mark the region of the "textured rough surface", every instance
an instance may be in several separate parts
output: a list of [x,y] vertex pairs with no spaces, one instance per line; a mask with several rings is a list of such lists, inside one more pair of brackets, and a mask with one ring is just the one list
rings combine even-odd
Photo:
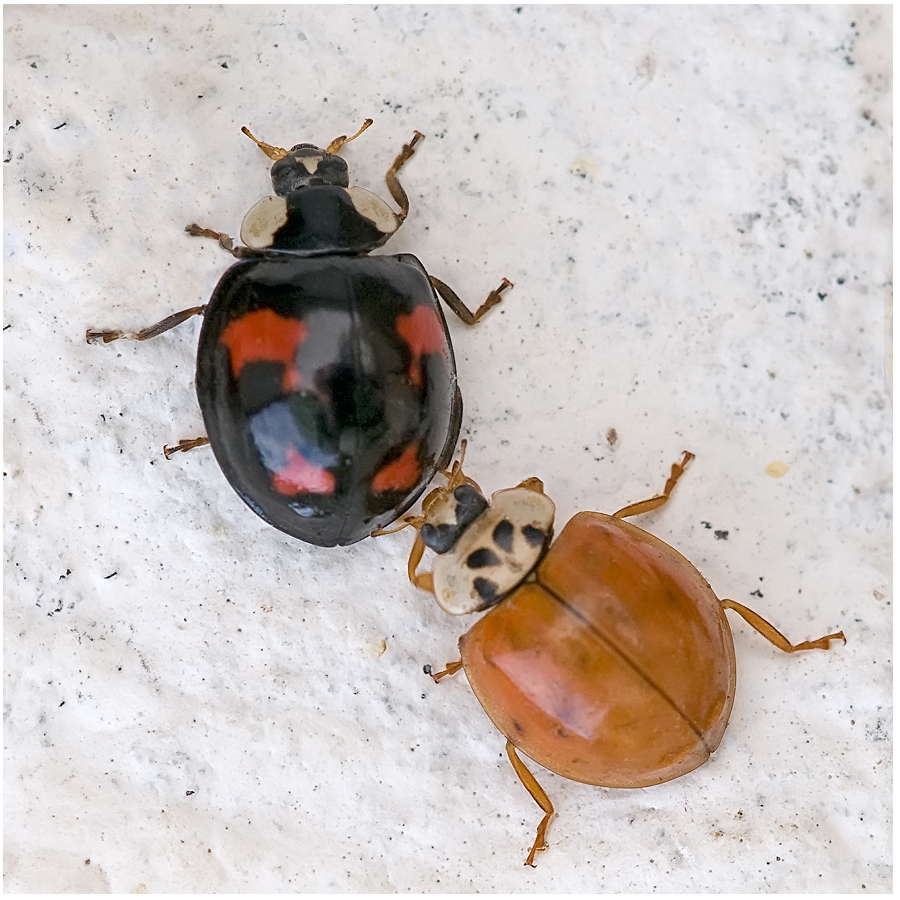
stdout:
[[[891,889],[891,442],[884,303],[891,256],[891,9],[883,7],[658,7],[152,6],[7,6],[4,11],[5,890],[10,891],[396,891],[881,892]],[[690,558],[718,593],[755,607],[794,639],[844,628],[847,646],[788,658],[734,621],[739,685],[729,729],[711,762],[682,779],[636,792],[592,788],[537,771],[559,812],[535,871],[522,866],[539,812],[507,763],[502,740],[460,675],[434,686],[421,667],[453,659],[464,628],[405,581],[408,532],[331,551],[301,546],[249,513],[203,448],[165,462],[161,446],[202,432],[192,381],[199,319],[147,344],[85,345],[85,327],[138,328],[206,299],[232,259],[212,242],[183,234],[191,221],[235,236],[246,211],[270,190],[269,161],[238,129],[281,147],[353,133],[368,115],[376,122],[345,150],[352,181],[388,199],[383,173],[417,128],[426,136],[403,172],[411,215],[386,249],[411,253],[473,306],[506,276],[516,285],[475,330],[449,320],[464,394],[469,473],[489,492],[539,475],[563,523],[581,509],[611,511],[655,492],[683,449],[698,454],[667,507],[637,521]]]

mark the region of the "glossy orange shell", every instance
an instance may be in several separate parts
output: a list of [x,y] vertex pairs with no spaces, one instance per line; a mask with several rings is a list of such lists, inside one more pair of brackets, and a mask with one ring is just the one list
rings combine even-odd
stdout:
[[535,580],[522,585],[475,624],[460,640],[461,658],[472,689],[497,728],[520,750],[539,764],[567,778],[594,785],[634,788],[661,783],[685,774],[705,762],[721,741],[733,704],[736,677],[733,639],[720,603],[704,578],[689,561],[662,541],[630,523],[597,512],[581,512],[568,523],[537,568]]

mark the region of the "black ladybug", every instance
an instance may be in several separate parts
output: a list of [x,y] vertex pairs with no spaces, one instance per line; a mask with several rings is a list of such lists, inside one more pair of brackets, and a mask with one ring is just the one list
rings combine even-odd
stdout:
[[184,310],[141,332],[88,330],[88,342],[153,338],[195,314],[204,314],[197,355],[196,390],[209,437],[182,441],[165,455],[209,443],[228,481],[250,508],[275,527],[300,540],[322,546],[349,545],[392,523],[414,503],[438,470],[448,466],[459,434],[462,406],[452,348],[438,295],[468,324],[475,324],[511,284],[505,279],[473,315],[449,287],[430,275],[412,254],[367,256],[385,243],[406,219],[410,203],[396,175],[424,135],[416,132],[385,175],[388,189],[401,210],[397,214],[377,195],[349,183],[347,163],[336,153],[372,123],[368,119],[356,135],[338,137],[324,150],[306,142],[285,150],[259,141],[243,129],[274,162],[270,172],[275,193],[260,200],[244,217],[237,248],[228,235],[191,225],[189,234],[214,238],[239,260],[224,273],[206,306]]

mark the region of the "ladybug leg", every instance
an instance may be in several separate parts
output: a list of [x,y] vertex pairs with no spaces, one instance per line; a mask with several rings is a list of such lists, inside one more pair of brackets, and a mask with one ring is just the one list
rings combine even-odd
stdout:
[[425,136],[416,130],[410,143],[405,144],[384,177],[391,195],[400,208],[398,216],[401,225],[408,215],[409,209],[409,201],[405,190],[400,183],[397,177],[399,171],[415,151],[416,146]]
[[87,329],[85,337],[87,343],[107,343],[121,339],[127,339],[141,341],[148,340],[172,329],[193,316],[203,314],[206,306],[197,306],[173,314],[151,326],[138,331]]
[[787,638],[754,611],[730,599],[721,600],[723,609],[731,609],[735,611],[759,633],[777,647],[787,653],[816,649],[825,650],[830,649],[830,642],[834,640],[842,640],[845,645],[847,640],[842,632],[833,633],[815,640],[805,641],[795,645],[790,643]]
[[211,230],[193,223],[185,227],[185,231],[192,236],[204,237],[217,240],[221,247],[237,258],[243,258],[245,248],[239,246],[235,248],[233,239],[229,235]]
[[443,677],[451,676],[458,672],[463,666],[461,659],[453,662],[447,663],[445,669],[436,673],[430,672],[430,665],[427,672],[437,684]]
[[200,437],[192,439],[183,439],[178,441],[178,444],[172,447],[164,446],[163,452],[166,459],[170,459],[173,454],[177,452],[185,452],[203,446],[209,445],[210,441],[207,437]]
[[538,826],[535,841],[524,864],[535,868],[534,858],[537,852],[547,849],[546,833],[549,822],[554,813],[554,808],[549,798],[537,781],[518,756],[512,743],[507,740],[506,751],[516,773],[523,785],[545,814]]
[[408,559],[408,577],[412,584],[421,589],[434,593],[433,586],[433,576],[431,572],[418,573],[416,570],[424,554],[426,546],[418,534]]
[[681,461],[672,465],[671,474],[665,485],[663,493],[652,498],[629,505],[612,514],[616,518],[623,518],[648,512],[658,508],[667,502],[675,485],[684,472],[688,464],[694,457],[693,453],[685,451]]
[[501,293],[514,285],[504,277],[499,287],[492,291],[474,314],[469,310],[455,292],[446,284],[433,276],[429,276],[429,280],[437,293],[446,304],[466,325],[473,326],[494,306],[502,300]]
[[377,528],[370,533],[371,538],[396,533],[411,525],[417,528],[421,526],[424,522],[424,517],[411,515],[406,517],[401,520],[401,524],[395,527],[389,528]]

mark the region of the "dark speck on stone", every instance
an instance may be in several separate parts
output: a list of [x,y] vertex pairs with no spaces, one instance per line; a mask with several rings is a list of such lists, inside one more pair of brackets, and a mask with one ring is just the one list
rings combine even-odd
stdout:
[[727,540],[730,531],[724,530],[715,530],[714,533],[716,539],[721,540]]

